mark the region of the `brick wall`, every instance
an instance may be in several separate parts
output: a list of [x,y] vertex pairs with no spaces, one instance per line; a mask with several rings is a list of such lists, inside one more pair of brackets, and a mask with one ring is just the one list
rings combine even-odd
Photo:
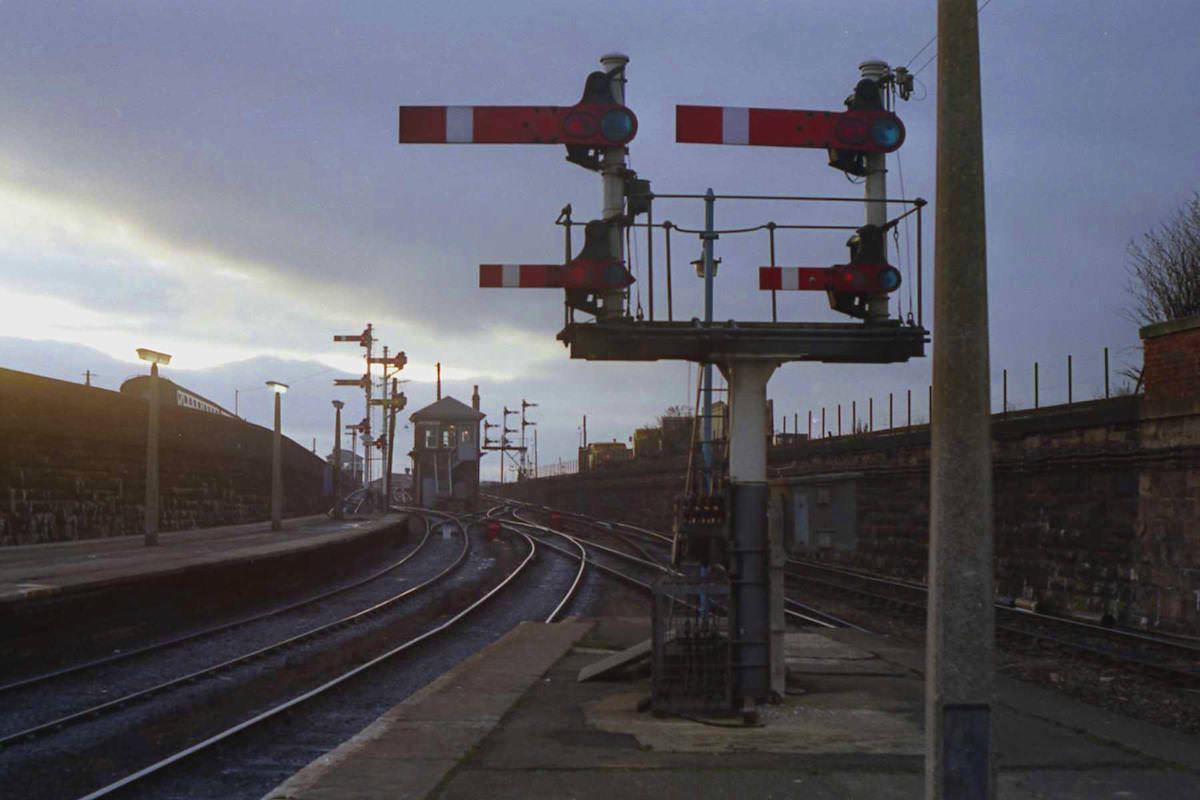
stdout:
[[1139,331],[1143,342],[1143,377],[1147,398],[1155,407],[1149,411],[1153,414],[1162,408],[1173,408],[1182,403],[1194,411],[1196,403],[1200,401],[1200,317],[1189,317],[1144,327]]
[[1154,455],[1139,474],[1138,513],[1135,531],[1138,557],[1132,568],[1136,572],[1140,598],[1138,607],[1150,622],[1200,618],[1200,423],[1200,317],[1191,317],[1148,326],[1140,329],[1144,352],[1144,380],[1146,392],[1141,429],[1147,450]]
[[[140,533],[144,514],[147,408],[144,400],[113,392],[0,368],[0,544],[21,544]],[[164,407],[160,415],[160,528],[164,531],[268,519],[272,431],[257,425],[192,410]],[[287,438],[283,439],[285,514],[315,513],[327,507],[323,494],[324,462]]]

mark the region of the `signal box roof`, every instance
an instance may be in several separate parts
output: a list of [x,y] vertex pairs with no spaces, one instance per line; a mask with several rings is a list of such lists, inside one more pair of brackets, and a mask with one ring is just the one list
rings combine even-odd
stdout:
[[410,415],[410,420],[417,422],[435,421],[439,422],[446,421],[452,422],[463,421],[477,422],[487,416],[452,397],[447,395],[440,400],[417,411]]

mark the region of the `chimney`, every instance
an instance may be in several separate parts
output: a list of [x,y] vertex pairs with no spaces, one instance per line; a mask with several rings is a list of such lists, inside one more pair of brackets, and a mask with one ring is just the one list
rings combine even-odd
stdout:
[[473,385],[472,404],[472,409],[478,412],[480,409],[480,396],[478,390],[478,385]]
[[436,399],[439,400],[442,398],[441,383],[441,366],[440,362],[436,362],[436,369],[437,376],[436,383]]

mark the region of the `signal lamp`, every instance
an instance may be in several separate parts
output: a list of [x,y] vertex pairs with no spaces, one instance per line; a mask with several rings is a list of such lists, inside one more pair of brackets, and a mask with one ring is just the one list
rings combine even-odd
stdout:
[[894,117],[889,116],[877,118],[872,124],[870,130],[870,139],[881,148],[889,149],[898,147],[903,137],[903,130],[898,119]]
[[878,277],[878,281],[881,288],[885,291],[892,291],[898,288],[901,282],[901,276],[898,270],[890,266],[880,271]]
[[623,144],[632,139],[636,129],[636,122],[632,114],[626,108],[615,108],[606,112],[601,118],[600,125],[601,132],[604,137],[618,144]]

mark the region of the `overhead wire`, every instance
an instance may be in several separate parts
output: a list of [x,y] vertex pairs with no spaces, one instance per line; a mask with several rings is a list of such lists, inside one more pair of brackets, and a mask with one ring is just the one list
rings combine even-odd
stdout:
[[[912,317],[913,307],[913,293],[911,255],[911,236],[907,214],[904,218],[905,232],[905,245],[904,254],[909,287],[908,293],[909,305],[909,316]],[[937,40],[939,34],[935,33],[906,63],[906,68],[911,67],[918,57],[933,45]],[[915,70],[910,70],[910,74],[914,79],[937,59],[938,52],[936,46],[929,57]],[[904,180],[902,162],[898,150],[896,158],[901,190],[901,196],[904,196]],[[977,15],[983,11],[993,0],[982,0],[977,7]],[[923,82],[917,81],[925,90],[925,94],[917,100],[922,100],[928,97],[928,90]],[[900,256],[898,239],[896,243],[898,257]]]
[[[937,53],[936,48],[931,55],[922,65],[911,73],[914,77],[925,69],[936,60]],[[911,65],[916,59],[922,53],[937,40],[937,33],[923,46],[917,52],[909,61],[906,67]],[[982,0],[977,9],[977,15],[985,9],[993,0]]]

